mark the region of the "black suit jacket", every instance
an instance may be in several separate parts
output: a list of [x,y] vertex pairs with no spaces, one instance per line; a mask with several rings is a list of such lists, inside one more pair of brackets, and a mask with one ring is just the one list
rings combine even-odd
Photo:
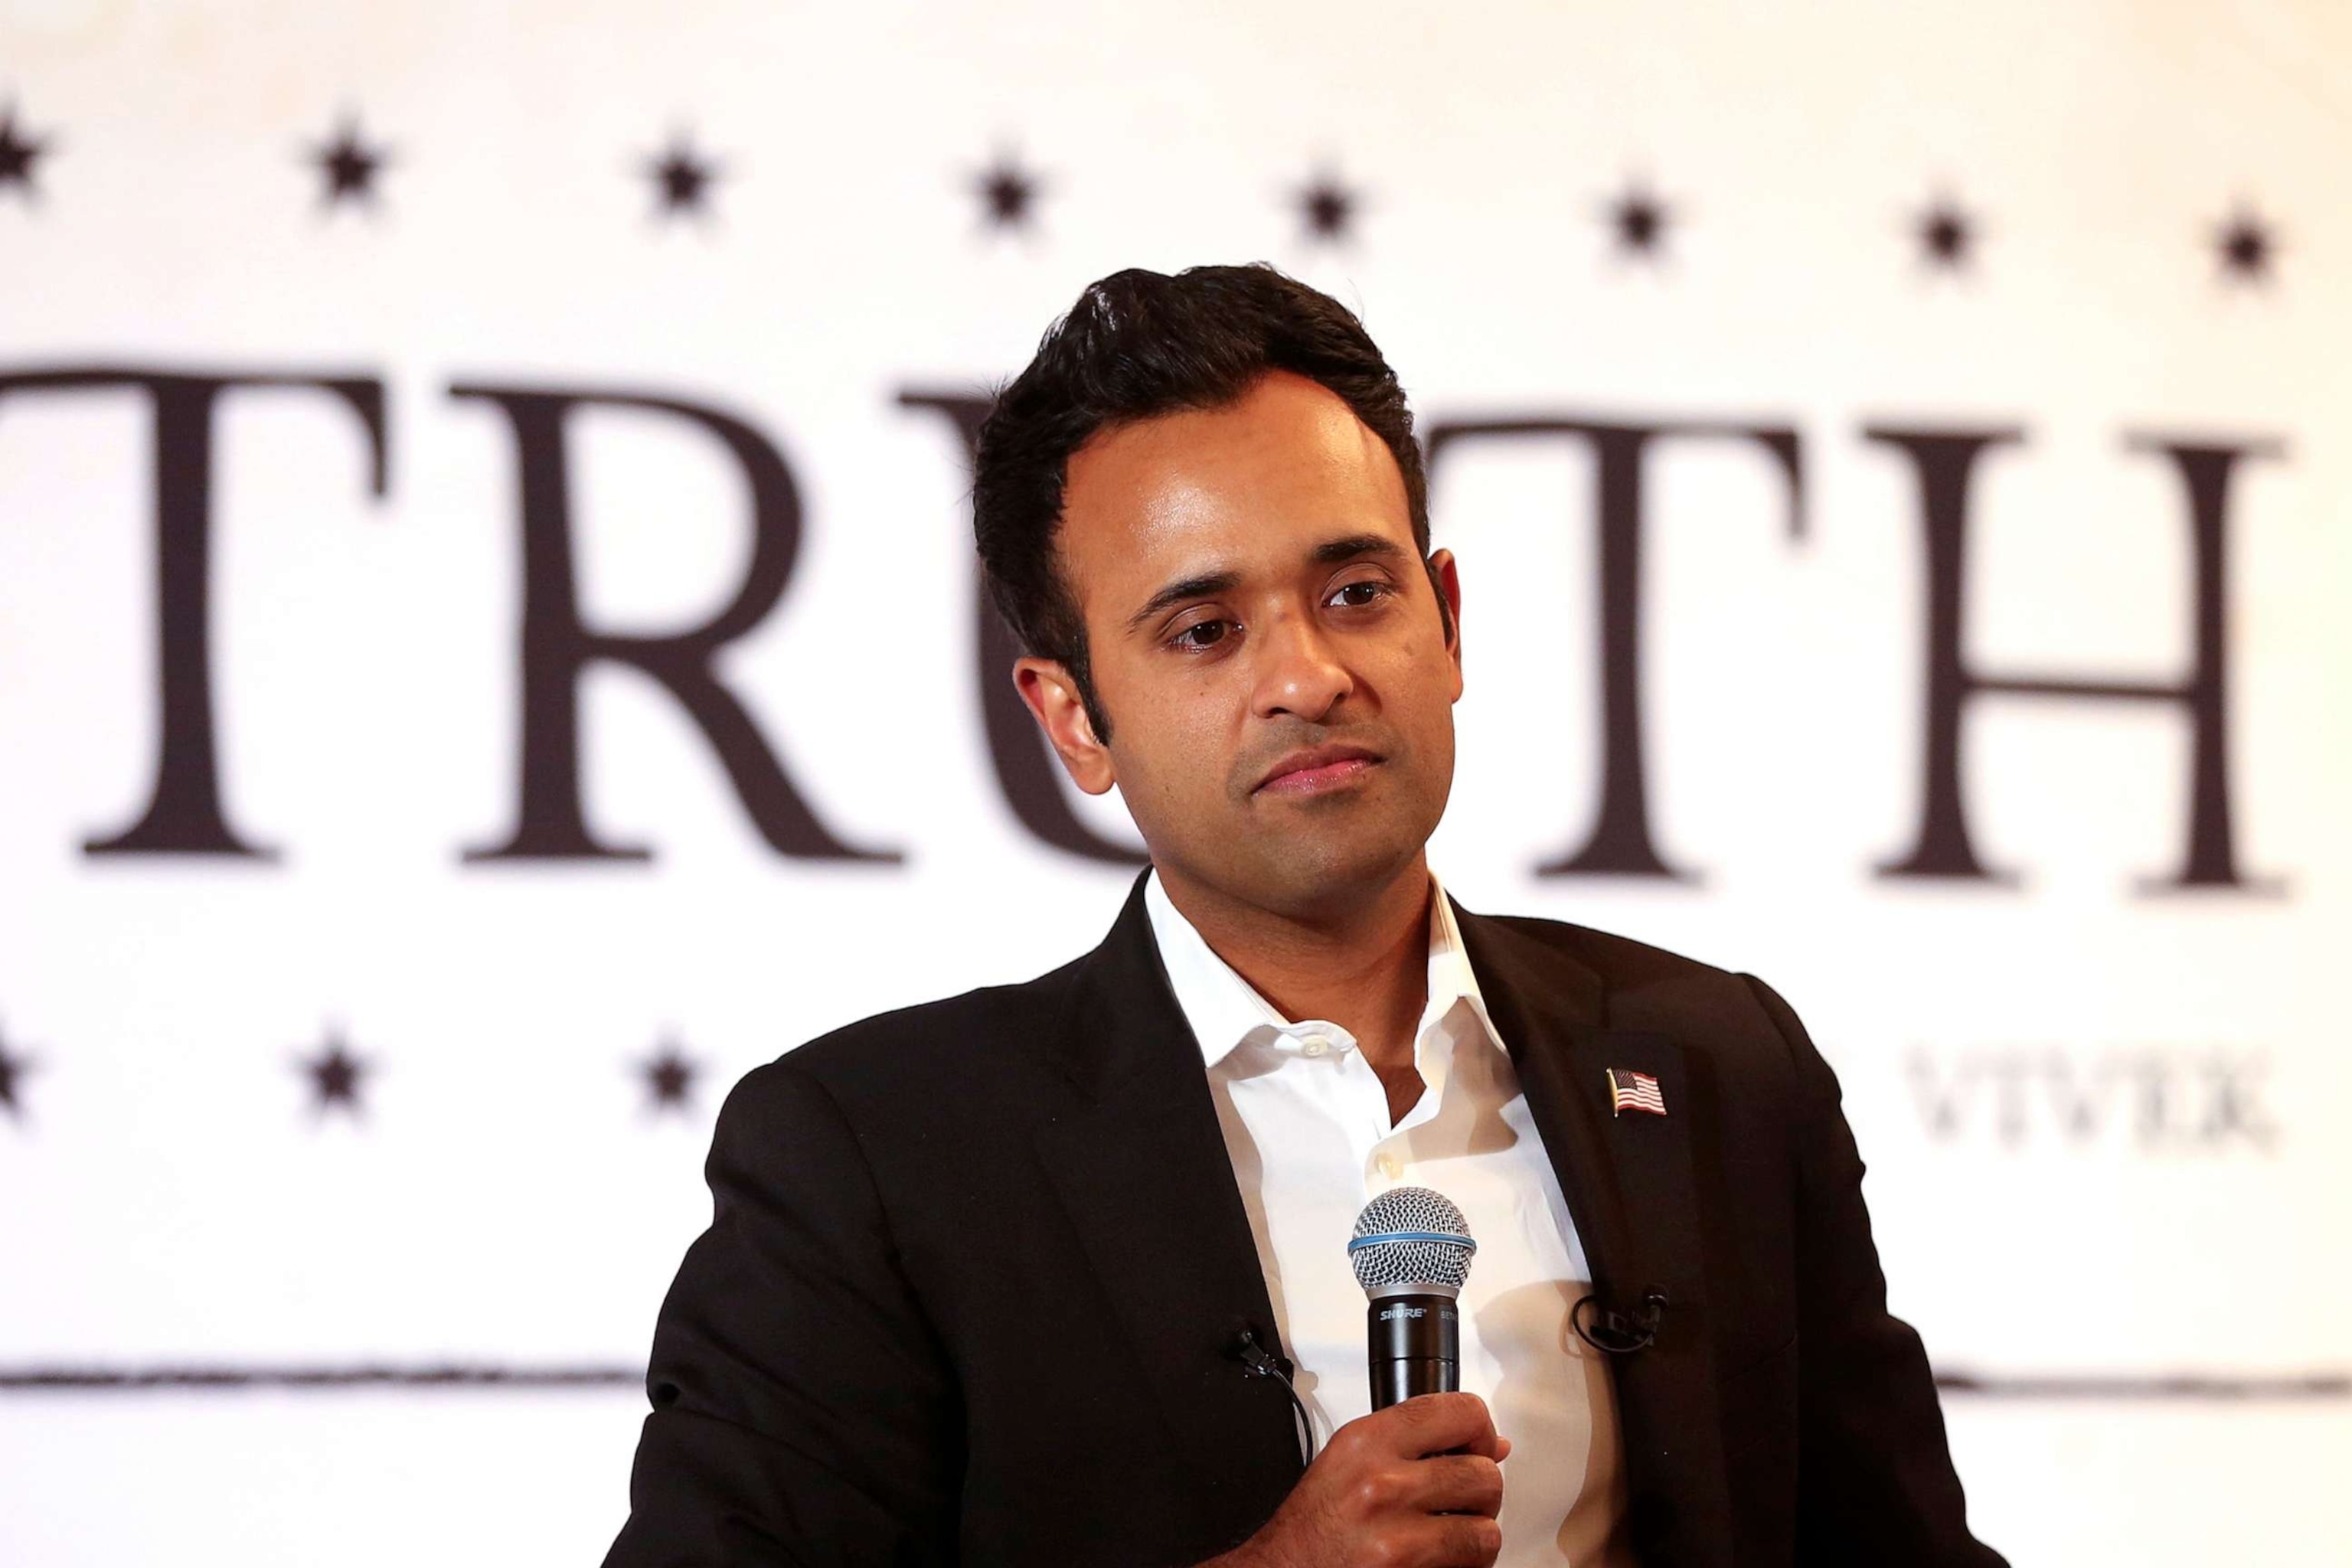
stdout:
[[[877,1016],[821,1038],[745,1077],[720,1112],[708,1168],[715,1218],[688,1254],[657,1321],[628,1518],[606,1568],[813,1563],[1188,1564],[1236,1545],[1272,1516],[1302,1468],[1286,1394],[1229,1353],[1244,1325],[1273,1341],[1270,1302],[1194,1041],[1160,963],[1139,884],[1100,947],[1044,978]],[[1614,1361],[1635,1551],[1643,1564],[2000,1564],[1969,1536],[1927,1364],[1916,1333],[1890,1316],[1859,1185],[1863,1172],[1831,1072],[1786,1005],[1763,984],[1622,939],[1558,922],[1460,913],[1464,941],[1606,1300],[1628,1304],[1655,1288],[1670,1300],[1654,1345]],[[1612,1117],[1606,1068],[1655,1075],[1670,1115]]]

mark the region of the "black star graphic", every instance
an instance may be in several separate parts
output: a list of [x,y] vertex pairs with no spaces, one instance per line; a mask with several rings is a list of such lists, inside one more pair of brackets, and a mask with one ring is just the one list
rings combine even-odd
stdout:
[[318,1057],[300,1062],[301,1070],[310,1079],[315,1100],[314,1109],[321,1117],[338,1107],[355,1117],[361,1112],[360,1080],[371,1069],[373,1065],[350,1054],[338,1034],[331,1033],[326,1045]]
[[1017,158],[1009,153],[1000,153],[992,165],[973,176],[972,186],[982,199],[983,222],[995,230],[1025,229],[1032,225],[1034,205],[1042,192],[1042,180],[1022,168]]
[[1671,210],[1643,181],[1630,183],[1623,194],[1609,205],[1607,213],[1620,252],[1654,259],[1661,256]]
[[655,1110],[675,1109],[682,1111],[688,1108],[693,1079],[699,1069],[696,1064],[684,1058],[675,1044],[666,1042],[656,1057],[639,1065],[638,1070],[647,1088]]
[[1347,242],[1360,200],[1359,195],[1343,185],[1335,175],[1328,173],[1320,174],[1297,193],[1297,201],[1310,239],[1318,243],[1336,245]]
[[15,188],[21,191],[28,200],[39,195],[33,178],[37,163],[49,150],[49,138],[28,135],[18,128],[14,103],[0,109],[0,189]]
[[2214,237],[2224,277],[2231,281],[2258,285],[2269,283],[2279,244],[2275,233],[2266,221],[2241,204],[2229,218],[2214,227]]
[[355,116],[345,115],[333,141],[312,147],[309,160],[318,165],[326,182],[321,202],[331,209],[349,200],[373,206],[376,198],[375,179],[391,159],[388,148],[369,146],[362,140]]
[[0,1108],[5,1108],[12,1119],[22,1120],[23,1103],[19,1097],[19,1084],[37,1063],[33,1058],[10,1053],[4,1041],[0,1041]]
[[694,151],[688,137],[681,132],[672,137],[668,149],[658,156],[646,159],[644,167],[656,185],[660,216],[675,217],[681,215],[709,216],[709,194],[720,171],[717,162]]
[[1926,264],[1932,268],[1955,272],[1968,270],[1973,260],[1973,248],[1978,237],[1976,222],[1948,198],[1939,198],[1916,218],[1916,229]]

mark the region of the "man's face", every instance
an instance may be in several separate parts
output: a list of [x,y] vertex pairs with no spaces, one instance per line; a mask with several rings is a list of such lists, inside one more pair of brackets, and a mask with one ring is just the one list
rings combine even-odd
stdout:
[[[1403,480],[1389,449],[1335,394],[1303,377],[1275,372],[1226,408],[1171,415],[1098,435],[1069,461],[1058,545],[1062,568],[1083,611],[1095,684],[1114,739],[1096,738],[1061,665],[1024,659],[1017,679],[1075,781],[1092,794],[1118,785],[1163,876],[1254,907],[1307,920],[1339,911],[1413,867],[1444,809],[1454,760],[1451,707],[1462,691],[1458,639],[1447,639],[1433,584],[1415,550]],[[1450,598],[1457,598],[1452,560],[1443,552],[1433,562]]]

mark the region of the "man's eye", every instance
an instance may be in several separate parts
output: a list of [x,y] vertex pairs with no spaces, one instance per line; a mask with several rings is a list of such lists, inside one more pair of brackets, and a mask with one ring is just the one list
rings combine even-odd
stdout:
[[1181,647],[1197,649],[1209,647],[1223,640],[1231,624],[1221,620],[1206,620],[1193,624],[1178,632],[1171,640],[1173,645]]
[[1364,580],[1343,585],[1333,594],[1331,602],[1349,607],[1365,607],[1374,603],[1392,591],[1390,584],[1377,580]]

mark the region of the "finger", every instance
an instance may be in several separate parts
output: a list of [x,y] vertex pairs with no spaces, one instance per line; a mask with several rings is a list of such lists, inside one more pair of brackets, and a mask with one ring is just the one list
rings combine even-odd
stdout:
[[1413,1458],[1463,1449],[1493,1459],[1498,1439],[1486,1405],[1475,1395],[1462,1392],[1417,1395],[1380,1414],[1388,1419],[1401,1456]]
[[1507,1458],[1513,1446],[1510,1439],[1497,1436],[1496,1441],[1497,1451],[1493,1456],[1497,1464]]
[[1454,1449],[1445,1451],[1473,1454],[1498,1462],[1502,1459],[1504,1439],[1489,1431],[1485,1437],[1456,1446]]
[[1497,1516],[1503,1500],[1504,1477],[1494,1459],[1470,1455],[1438,1455],[1405,1466],[1412,1488],[1406,1505],[1428,1513],[1463,1514],[1491,1518]]
[[1465,1517],[1433,1517],[1418,1524],[1410,1538],[1402,1561],[1432,1568],[1491,1568],[1502,1546],[1501,1527],[1491,1518]]

